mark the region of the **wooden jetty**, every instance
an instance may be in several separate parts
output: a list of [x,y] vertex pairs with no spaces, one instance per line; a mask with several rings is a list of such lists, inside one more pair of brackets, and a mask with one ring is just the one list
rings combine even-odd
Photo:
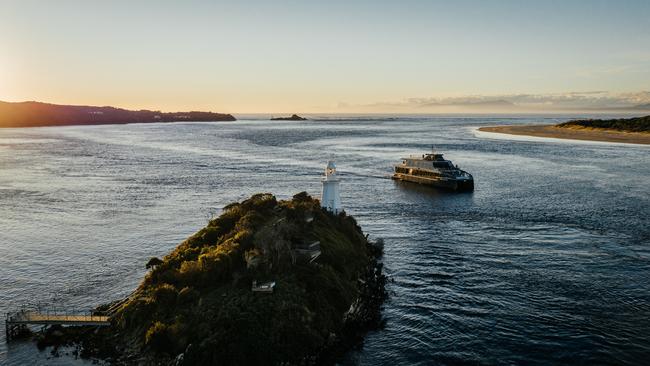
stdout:
[[30,310],[22,309],[22,310],[6,314],[5,324],[6,328],[6,338],[7,342],[15,337],[25,330],[28,325],[40,325],[44,327],[55,325],[70,326],[106,326],[110,325],[110,317],[104,313],[100,313],[89,311],[62,310],[58,309],[56,310],[40,309]]

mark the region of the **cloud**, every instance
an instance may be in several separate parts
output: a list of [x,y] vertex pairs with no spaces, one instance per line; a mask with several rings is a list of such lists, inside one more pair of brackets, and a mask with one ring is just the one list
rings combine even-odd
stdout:
[[638,68],[632,65],[619,65],[621,66],[599,67],[585,68],[577,71],[576,74],[578,77],[587,78],[599,78],[605,76],[616,76],[627,73],[634,72],[639,72]]
[[532,110],[575,110],[622,109],[629,108],[650,103],[650,91],[645,91],[625,93],[611,93],[607,91],[577,91],[561,93],[537,94],[472,95],[449,97],[429,97],[409,98],[396,102],[380,102],[356,105],[345,103],[339,103],[339,108],[344,109],[418,111],[434,111],[439,110],[446,111],[469,110],[519,111]]
[[619,95],[623,97],[624,99],[630,103],[638,105],[639,104],[646,104],[650,103],[650,91],[640,91],[642,92],[630,93],[623,93]]

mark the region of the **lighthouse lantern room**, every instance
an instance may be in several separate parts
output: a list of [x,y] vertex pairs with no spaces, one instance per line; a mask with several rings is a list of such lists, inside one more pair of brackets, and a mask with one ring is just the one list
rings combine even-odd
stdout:
[[325,175],[322,181],[323,189],[322,187],[321,206],[333,213],[337,214],[343,211],[341,206],[339,185],[340,181],[337,174],[335,165],[333,161],[329,161],[325,170]]

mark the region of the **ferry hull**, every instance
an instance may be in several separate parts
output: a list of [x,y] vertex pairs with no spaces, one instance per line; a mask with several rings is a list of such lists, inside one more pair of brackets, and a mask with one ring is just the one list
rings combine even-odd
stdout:
[[393,179],[398,180],[416,183],[459,192],[474,191],[474,184],[473,179],[465,180],[432,179],[432,178],[411,175],[409,174],[395,173],[392,177]]

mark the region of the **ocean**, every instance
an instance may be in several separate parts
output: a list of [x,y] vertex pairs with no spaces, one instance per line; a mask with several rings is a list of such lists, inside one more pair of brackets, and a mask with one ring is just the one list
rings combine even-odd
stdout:
[[[369,333],[363,344],[340,360],[346,365],[648,364],[650,349],[650,146],[568,141],[494,135],[475,131],[478,126],[564,122],[574,116],[353,116],[316,116],[310,121],[241,120],[236,122],[146,124],[0,129],[0,309],[3,313],[37,303],[60,307],[88,308],[126,296],[140,283],[149,257],[163,256],[228,204],[259,192],[270,192],[283,199],[301,191],[320,196],[320,178],[329,159],[336,162],[341,179],[342,205],[372,239],[385,239],[384,263],[390,297],[383,307],[384,327]],[[404,155],[428,153],[432,147],[475,176],[475,192],[455,194],[389,179],[393,167]],[[28,342],[5,342],[4,331],[0,335],[0,365],[46,364],[61,365],[90,364],[70,356],[55,357]]]

